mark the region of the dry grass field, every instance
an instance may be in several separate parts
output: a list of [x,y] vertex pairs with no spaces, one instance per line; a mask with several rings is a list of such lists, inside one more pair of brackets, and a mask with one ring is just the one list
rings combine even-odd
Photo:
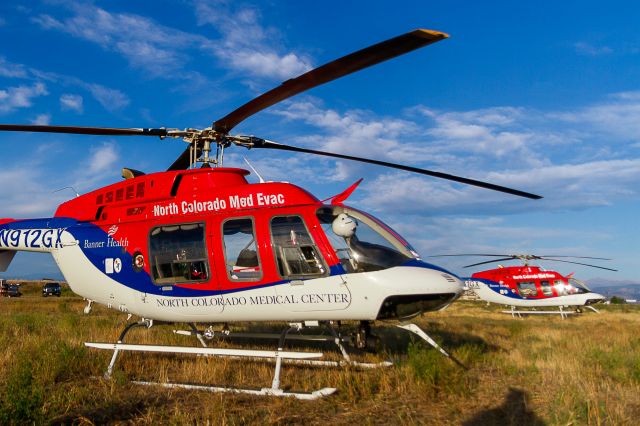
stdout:
[[[129,383],[132,378],[241,386],[269,387],[272,379],[272,364],[198,357],[127,353],[121,355],[112,381],[101,379],[111,353],[85,348],[83,341],[116,341],[127,316],[97,306],[89,316],[82,315],[83,301],[65,290],[62,298],[41,298],[38,285],[23,286],[24,298],[0,300],[0,424],[333,424],[425,424],[504,425],[637,424],[640,417],[640,311],[631,306],[607,306],[600,315],[590,312],[566,320],[548,316],[514,319],[478,302],[458,302],[443,312],[426,315],[416,322],[469,367],[466,371],[438,354],[434,349],[387,324],[379,332],[385,343],[379,355],[362,354],[359,359],[374,360],[395,359],[394,367],[365,371],[350,369],[325,369],[284,366],[282,384],[292,390],[312,390],[327,386],[339,388],[335,395],[316,401],[309,401],[145,387]],[[198,344],[194,338],[174,335],[168,325],[145,330],[136,329],[127,336],[128,343]],[[247,324],[243,326],[253,331],[268,328],[277,332],[278,325]],[[297,350],[315,350],[319,347],[291,344]],[[320,348],[337,356],[331,345]],[[233,347],[248,347],[242,342],[232,342]]]

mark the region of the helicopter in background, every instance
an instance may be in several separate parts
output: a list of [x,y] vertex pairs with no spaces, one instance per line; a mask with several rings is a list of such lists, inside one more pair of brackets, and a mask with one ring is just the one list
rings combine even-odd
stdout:
[[[511,310],[502,312],[509,313],[514,317],[526,314],[558,314],[564,319],[570,314],[580,313],[583,307],[599,312],[592,306],[605,300],[605,296],[591,291],[584,282],[573,277],[573,273],[565,276],[555,271],[545,269],[539,266],[529,265],[531,260],[539,260],[569,263],[612,271],[616,271],[615,269],[557,258],[589,259],[598,260],[612,260],[607,258],[571,256],[542,256],[526,254],[454,254],[452,255],[437,255],[429,257],[466,256],[498,257],[499,258],[463,266],[467,268],[491,263],[515,260],[520,260],[524,264],[520,266],[505,266],[499,265],[498,268],[476,272],[470,277],[463,279],[467,290],[486,302],[510,306]],[[556,306],[560,310],[537,310]],[[529,310],[520,310],[516,308],[532,308]],[[574,308],[566,311],[565,308]]]
[[[223,167],[224,151],[232,146],[254,149],[275,149],[352,160],[450,180],[531,199],[540,199],[539,195],[455,175],[371,159],[296,147],[248,135],[230,135],[233,128],[247,118],[298,93],[449,37],[445,33],[418,29],[352,53],[298,76],[249,101],[205,129],[123,128],[1,124],[0,131],[40,132],[118,136],[147,136],[182,139],[189,145],[166,171],[147,174],[124,167],[122,175],[124,180],[62,203],[51,219],[0,219],[0,271],[5,271],[17,251],[50,252],[72,290],[89,301],[84,313],[89,313],[93,302],[141,319],[124,327],[116,343],[85,343],[90,347],[114,351],[105,376],[110,377],[120,351],[179,353],[275,360],[275,370],[272,385],[258,390],[207,386],[206,390],[315,399],[335,392],[335,388],[325,388],[309,393],[284,391],[280,385],[280,371],[283,360],[310,365],[361,365],[351,360],[342,344],[351,342],[358,348],[367,348],[375,337],[370,330],[374,321],[388,321],[423,338],[445,355],[449,355],[410,319],[423,313],[444,309],[461,295],[463,286],[459,278],[441,267],[424,262],[407,241],[385,223],[367,213],[343,204],[361,181],[323,202],[299,186],[284,182],[248,183],[246,170]],[[231,336],[229,322],[288,322],[279,337],[277,351],[209,348],[206,340],[218,336]],[[197,337],[202,347],[124,344],[125,335],[134,327],[148,327],[161,322],[189,324],[190,330],[177,332]],[[286,338],[333,341],[344,355],[341,364],[320,360],[322,353],[284,351]],[[288,333],[319,326],[328,328],[330,336],[292,335]],[[342,320],[360,323],[352,336],[345,336],[335,328]],[[195,388],[184,384],[162,382],[162,386]]]

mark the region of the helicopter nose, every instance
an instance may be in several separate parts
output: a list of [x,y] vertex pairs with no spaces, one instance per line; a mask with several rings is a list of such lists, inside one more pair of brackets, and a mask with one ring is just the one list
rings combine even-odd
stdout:
[[459,297],[463,291],[463,283],[456,276],[445,271],[418,267],[405,268],[395,271],[396,276],[393,294],[384,299],[378,315],[378,319],[396,319],[405,320],[425,312],[442,310]]
[[585,305],[591,305],[597,303],[603,302],[606,298],[605,296],[597,293],[590,293]]

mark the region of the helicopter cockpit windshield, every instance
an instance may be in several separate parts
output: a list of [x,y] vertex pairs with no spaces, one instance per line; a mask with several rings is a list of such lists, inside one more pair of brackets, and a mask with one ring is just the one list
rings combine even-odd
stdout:
[[401,265],[411,260],[420,258],[415,250],[387,225],[367,214],[348,207],[338,206],[324,206],[317,211],[317,216],[328,239],[347,273],[376,271]]
[[590,293],[591,291],[584,282],[575,278],[572,277],[568,279],[569,284],[574,288],[574,289],[572,293],[582,294],[583,293]]

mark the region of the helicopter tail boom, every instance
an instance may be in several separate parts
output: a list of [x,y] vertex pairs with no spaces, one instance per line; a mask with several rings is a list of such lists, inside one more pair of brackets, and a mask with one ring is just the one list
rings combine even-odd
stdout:
[[76,240],[70,242],[64,227],[49,227],[50,220],[45,219],[23,220],[0,219],[0,267],[9,265],[4,263],[5,259],[11,260],[16,251],[24,251],[49,253],[70,244],[77,244]]

